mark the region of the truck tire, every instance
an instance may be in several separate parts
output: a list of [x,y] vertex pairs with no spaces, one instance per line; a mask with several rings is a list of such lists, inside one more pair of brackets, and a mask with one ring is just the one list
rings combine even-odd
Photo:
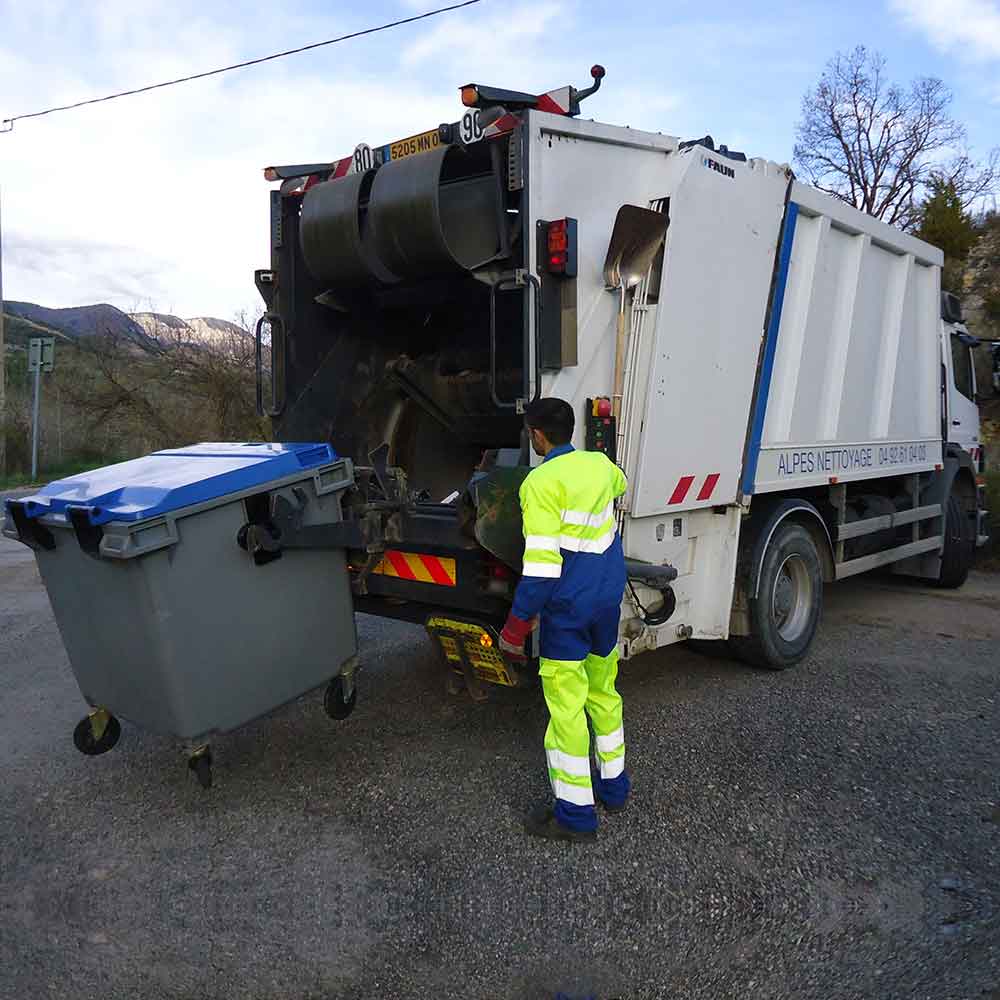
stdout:
[[972,536],[970,520],[966,515],[960,500],[953,490],[949,495],[945,507],[944,549],[942,553],[940,575],[935,585],[941,588],[954,589],[962,586],[965,582],[974,557],[975,540]]
[[800,524],[790,521],[781,524],[772,537],[763,558],[756,598],[751,598],[749,604],[752,635],[729,638],[730,649],[744,661],[764,669],[781,670],[796,664],[807,654],[818,626],[823,604],[823,573],[819,554],[810,532]]

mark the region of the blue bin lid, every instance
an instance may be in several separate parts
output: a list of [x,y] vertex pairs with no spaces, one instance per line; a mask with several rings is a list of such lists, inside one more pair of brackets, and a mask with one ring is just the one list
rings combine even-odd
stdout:
[[90,522],[97,525],[113,521],[135,522],[279,480],[335,461],[338,456],[330,445],[323,443],[202,443],[187,447],[167,450],[52,482],[33,495],[17,501],[29,517],[65,512],[70,506],[87,508]]

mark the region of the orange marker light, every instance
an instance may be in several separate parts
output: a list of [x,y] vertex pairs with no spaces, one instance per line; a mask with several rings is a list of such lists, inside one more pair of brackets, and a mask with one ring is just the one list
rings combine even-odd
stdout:
[[468,107],[476,107],[479,100],[479,95],[477,85],[470,84],[462,87],[461,92],[462,104]]
[[480,643],[483,647],[488,648],[492,647],[493,643],[491,636],[487,633],[483,632],[480,637]]

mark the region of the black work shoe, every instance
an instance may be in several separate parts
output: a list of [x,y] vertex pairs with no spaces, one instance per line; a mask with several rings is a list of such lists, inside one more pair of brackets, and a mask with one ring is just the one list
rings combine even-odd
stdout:
[[541,804],[531,810],[524,820],[525,831],[530,835],[553,840],[563,840],[577,842],[591,842],[596,840],[596,830],[586,831],[574,830],[564,826],[558,822],[550,805],[546,804]]

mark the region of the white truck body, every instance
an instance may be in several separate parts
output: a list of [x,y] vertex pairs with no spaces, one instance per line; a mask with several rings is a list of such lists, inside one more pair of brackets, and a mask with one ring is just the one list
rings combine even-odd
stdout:
[[[668,623],[622,641],[626,653],[687,638],[724,638],[729,635],[741,522],[756,496],[923,473],[942,468],[940,358],[940,250],[792,179],[788,168],[758,158],[744,162],[661,135],[530,111],[526,114],[529,219],[579,217],[578,365],[542,374],[541,394],[566,398],[579,413],[586,399],[606,393],[614,359],[617,296],[606,288],[601,266],[619,205],[630,203],[669,213],[663,262],[637,290],[632,304],[618,459],[630,479],[620,522],[627,557],[675,566],[678,609]],[[900,560],[941,550],[939,529],[897,553]],[[636,616],[626,598],[623,623]],[[576,446],[584,447],[583,429],[578,426]],[[654,595],[638,586],[639,599]]]

